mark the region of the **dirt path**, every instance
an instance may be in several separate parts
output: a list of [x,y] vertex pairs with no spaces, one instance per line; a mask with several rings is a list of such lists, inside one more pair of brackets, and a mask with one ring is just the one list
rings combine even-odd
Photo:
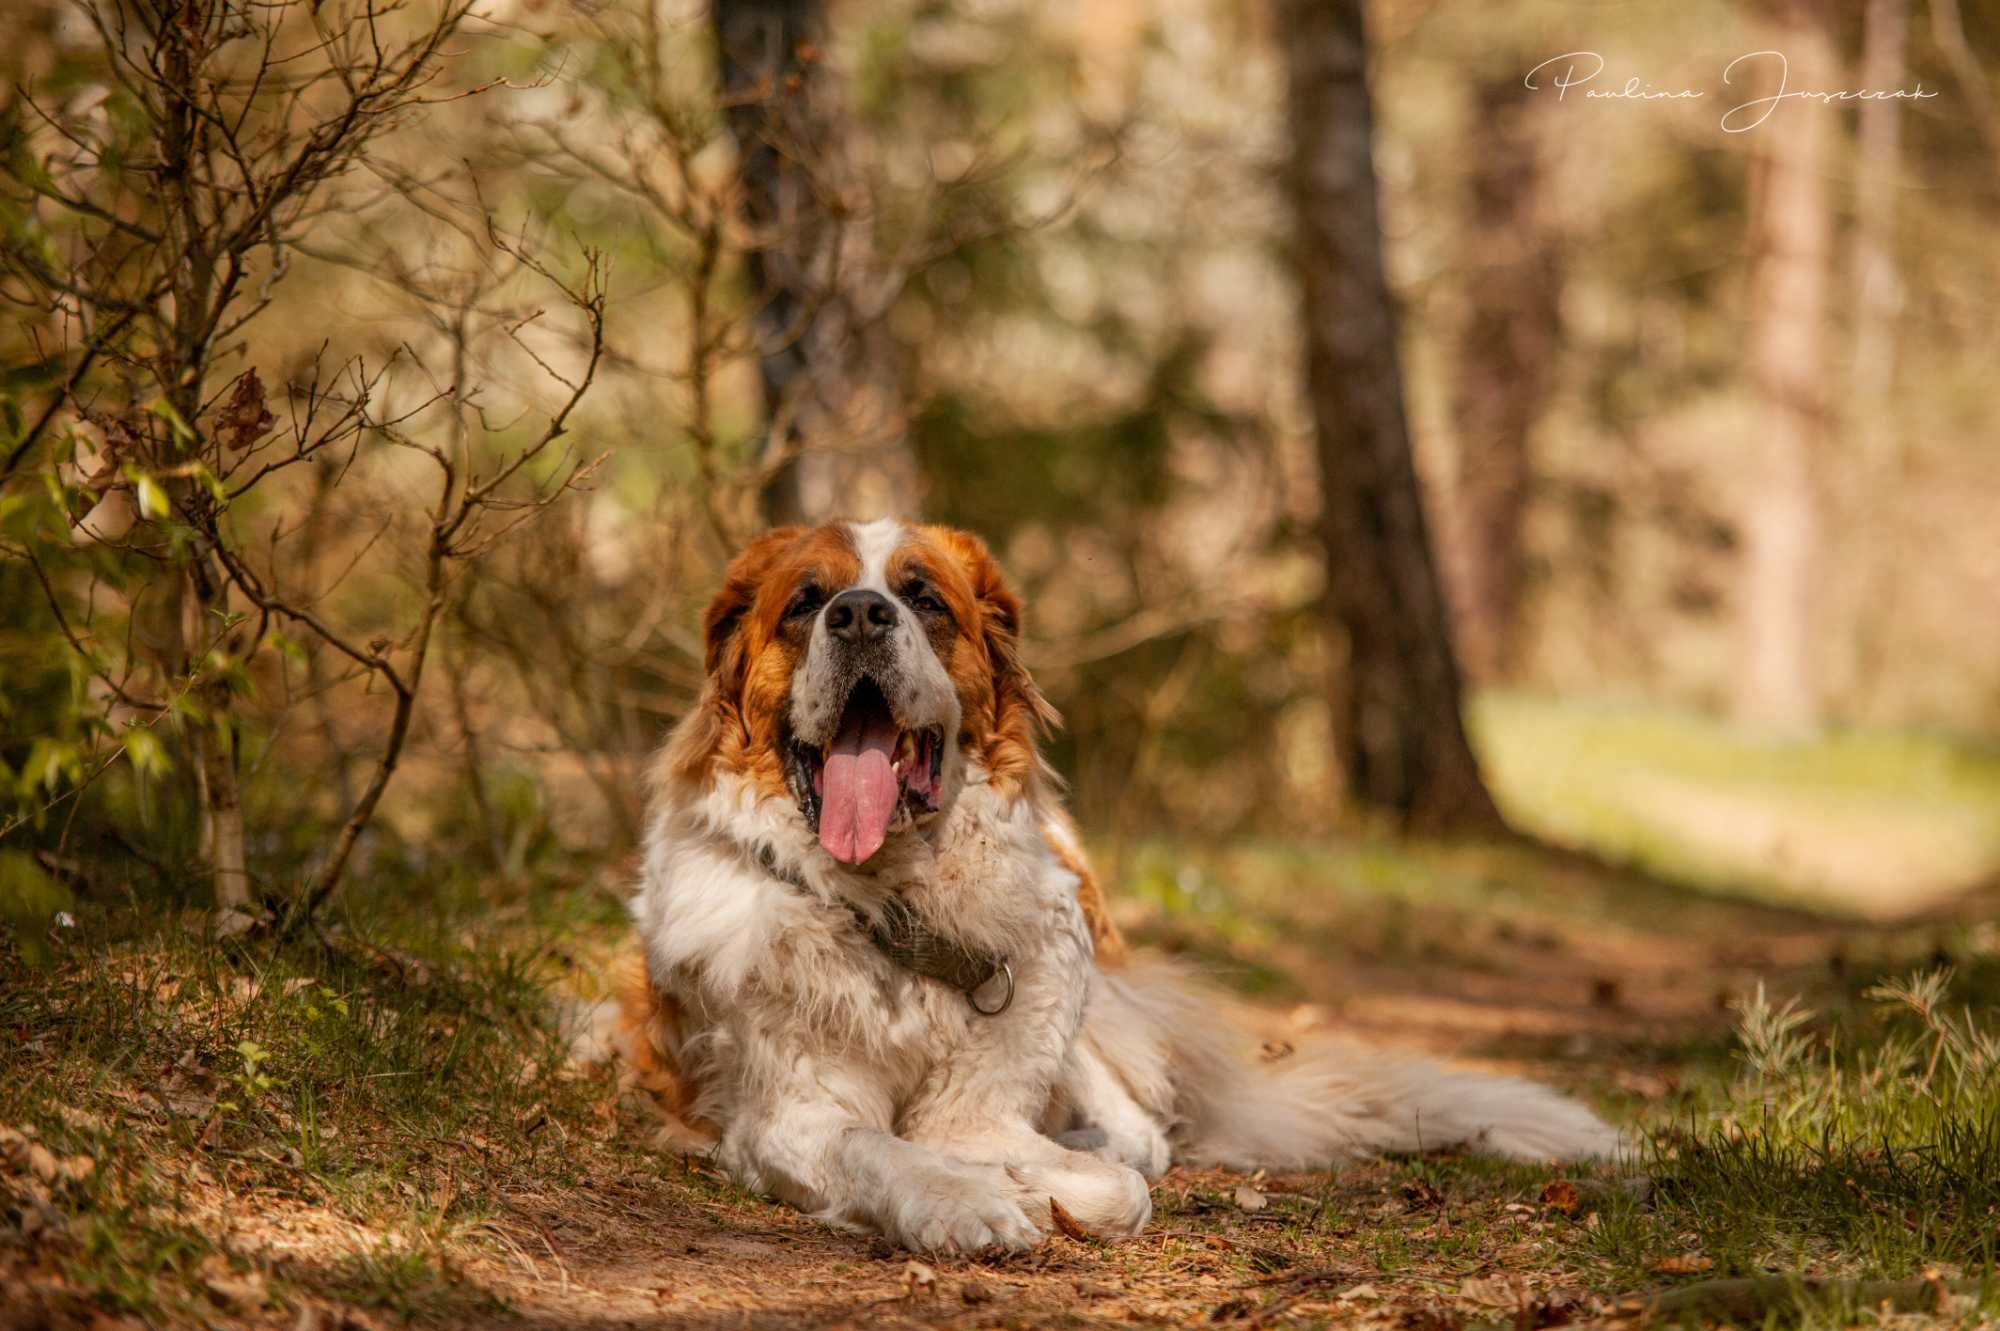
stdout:
[[[509,1306],[497,1323],[541,1327],[968,1327],[1312,1323],[1405,1325],[1516,1317],[1523,1307],[1611,1313],[1616,1304],[1588,1296],[1562,1250],[1573,1222],[1503,1188],[1440,1200],[1412,1187],[1405,1169],[1369,1161],[1336,1172],[1253,1181],[1261,1209],[1239,1205],[1240,1176],[1174,1170],[1155,1191],[1156,1221],[1145,1239],[1113,1245],[1056,1238],[1023,1259],[917,1261],[877,1240],[831,1232],[784,1208],[743,1197],[700,1164],[685,1164],[693,1188],[608,1179],[587,1196],[519,1204],[505,1249],[465,1263],[464,1274]],[[1234,1005],[1253,1037],[1303,1044],[1332,1035],[1542,1075],[1632,1104],[1669,1096],[1679,1071],[1665,1049],[1716,1036],[1729,1022],[1719,1000],[1765,973],[1819,965],[1839,943],[1826,925],[1786,912],[1678,899],[1643,928],[1539,908],[1480,922],[1478,937],[1463,938],[1464,920],[1440,915],[1431,924],[1476,945],[1478,966],[1368,957],[1365,937],[1352,950],[1281,943],[1276,957],[1305,990],[1304,1002]],[[1125,921],[1143,937],[1151,930],[1146,911],[1128,907]]]

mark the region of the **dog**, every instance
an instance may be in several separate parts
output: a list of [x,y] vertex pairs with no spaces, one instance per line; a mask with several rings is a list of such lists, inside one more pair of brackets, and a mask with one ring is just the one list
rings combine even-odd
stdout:
[[1176,1162],[1243,1168],[1315,1168],[1356,1153],[1463,1145],[1536,1161],[1608,1155],[1619,1137],[1586,1108],[1540,1086],[1373,1054],[1299,1056],[1274,1064],[1247,1058],[1210,996],[1166,964],[1133,956],[1113,925],[1038,743],[1057,718],[1022,661],[1022,605],[981,540],[961,530],[884,521],[773,529],[736,557],[704,618],[705,689],[655,760],[640,883],[631,904],[641,954],[620,983],[610,1039],[664,1113],[675,1145],[711,1153],[739,1182],[823,1220],[924,1252],[1026,1249],[1066,1220],[1105,1236],[1137,1235],[1151,1217],[1149,1183]]

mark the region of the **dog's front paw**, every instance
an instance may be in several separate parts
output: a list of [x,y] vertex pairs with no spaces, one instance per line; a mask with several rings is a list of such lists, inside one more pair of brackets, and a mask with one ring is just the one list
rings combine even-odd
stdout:
[[1071,1217],[1089,1231],[1107,1237],[1132,1237],[1143,1231],[1152,1213],[1149,1185],[1135,1170],[1082,1153],[1073,1153],[1062,1163],[1038,1162],[1034,1164],[1008,1166],[1007,1171],[1019,1202],[1037,1218],[1050,1217],[1049,1202],[1058,1202]]
[[965,1253],[994,1248],[1022,1252],[1039,1244],[1043,1234],[1020,1207],[983,1179],[948,1172],[910,1177],[899,1184],[899,1192],[884,1227],[889,1238],[907,1248],[932,1253],[958,1252]]

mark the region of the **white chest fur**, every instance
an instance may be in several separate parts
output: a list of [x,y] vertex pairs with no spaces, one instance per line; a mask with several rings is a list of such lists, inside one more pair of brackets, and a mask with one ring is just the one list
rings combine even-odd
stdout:
[[[786,801],[762,798],[732,780],[656,806],[641,888],[632,906],[655,978],[678,1000],[684,1019],[682,1060],[696,1076],[705,1114],[726,1124],[776,1060],[809,1060],[867,1118],[888,1129],[942,1109],[970,1066],[987,1065],[1019,1087],[1012,1108],[1030,1119],[1040,1114],[1078,1029],[1089,982],[1090,944],[1076,898],[1076,881],[1044,844],[1034,811],[1024,799],[1003,799],[973,770],[947,813],[924,832],[895,836],[861,873],[838,866],[822,852]],[[903,969],[878,950],[858,926],[853,911],[874,909],[893,891],[934,930],[967,946],[1004,957],[1014,976],[1015,1002],[998,1016],[981,1016],[956,989]],[[758,860],[767,847],[778,872]]]

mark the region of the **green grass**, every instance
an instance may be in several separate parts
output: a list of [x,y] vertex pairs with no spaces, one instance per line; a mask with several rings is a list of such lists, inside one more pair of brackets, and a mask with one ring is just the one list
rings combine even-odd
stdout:
[[1690,1239],[1718,1276],[1792,1272],[1821,1276],[1901,1278],[1938,1265],[1969,1275],[1992,1275],[2000,1215],[2000,1043],[1967,1009],[1949,1012],[1949,972],[1937,971],[1879,985],[1869,1019],[1816,1024],[1810,1011],[1792,1002],[1774,1004],[1760,993],[1746,1003],[1739,1032],[1741,1063],[1736,1077],[1696,1087],[1670,1117],[1642,1124],[1647,1136],[1637,1163],[1654,1182],[1647,1206],[1628,1201],[1608,1209],[1592,1237],[1597,1254],[1625,1279],[1636,1279],[1668,1234]]
[[[545,986],[554,939],[531,948],[476,932],[415,931],[393,940],[350,929],[330,951],[315,944],[277,950],[204,941],[198,920],[171,918],[121,937],[102,916],[85,912],[46,967],[29,966],[0,935],[0,1030],[29,1033],[11,1046],[0,1088],[0,1122],[88,1175],[41,1191],[52,1223],[40,1227],[41,1253],[101,1307],[182,1318],[210,1309],[234,1259],[218,1219],[254,1196],[280,1214],[294,1200],[388,1236],[321,1266],[254,1271],[272,1307],[317,1290],[355,1304],[412,1313],[445,1298],[451,1249],[491,1217],[493,1189],[526,1178],[551,1191],[575,1186],[589,1164],[607,1084],[572,1075]],[[36,1209],[32,1171],[0,1170],[0,1194],[17,1208]]]
[[1480,697],[1470,709],[1471,727],[1497,797],[1514,824],[1540,836],[1705,889],[1877,918],[1920,909],[2000,872],[2000,748],[1941,735],[1906,732],[1841,731],[1801,742],[1767,742],[1709,718],[1657,708],[1564,702],[1501,694]]
[[[1494,1273],[1538,1274],[1545,1289],[1572,1285],[1606,1294],[1660,1290],[1733,1277],[1786,1277],[1797,1290],[1768,1302],[1759,1323],[1847,1326],[1874,1319],[1839,1282],[1937,1280],[1978,1285],[1970,1304],[1983,1312],[2000,1311],[1995,1265],[2000,1206],[2000,1038],[1952,1001],[1948,974],[1931,972],[1876,986],[1866,1017],[1829,1024],[1798,1005],[1749,1000],[1739,1021],[1733,1065],[1696,1080],[1672,1106],[1632,1124],[1634,1154],[1617,1165],[1582,1173],[1462,1154],[1391,1159],[1373,1167],[1334,1171],[1313,1195],[1273,1198],[1269,1209],[1285,1251],[1341,1243],[1364,1272],[1450,1288]],[[1218,1190],[1166,1201],[1161,1214],[1165,1225],[1224,1233],[1233,1206]],[[1545,1189],[1564,1177],[1580,1186],[1582,1204],[1566,1211],[1548,1205]],[[1253,1248],[1244,1261],[1269,1266]]]

